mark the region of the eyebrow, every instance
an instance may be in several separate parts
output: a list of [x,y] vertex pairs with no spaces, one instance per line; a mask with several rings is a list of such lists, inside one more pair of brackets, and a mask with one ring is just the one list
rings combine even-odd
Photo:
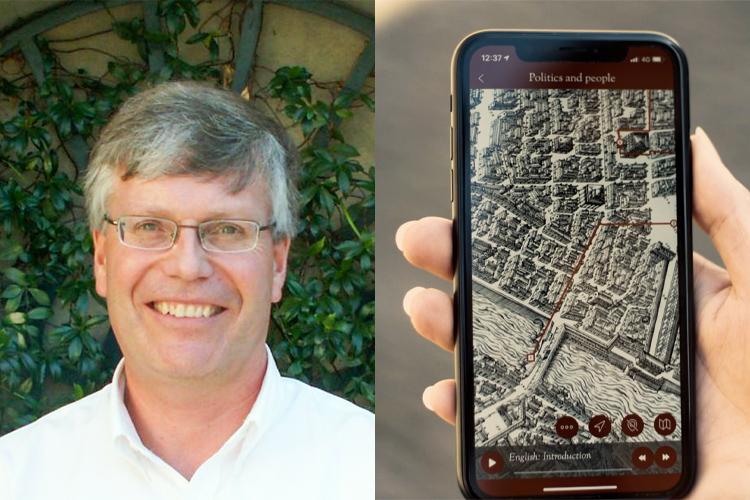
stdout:
[[[171,219],[175,219],[175,216],[167,209],[160,207],[151,206],[143,208],[137,210],[137,213],[133,213],[130,215],[145,215]],[[250,219],[253,217],[233,214],[225,211],[212,211],[202,215],[201,220],[230,219],[241,219],[245,220]]]

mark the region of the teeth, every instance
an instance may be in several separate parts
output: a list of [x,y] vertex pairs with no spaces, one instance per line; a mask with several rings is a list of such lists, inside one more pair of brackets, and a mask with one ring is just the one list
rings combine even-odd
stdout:
[[154,302],[153,307],[162,314],[165,315],[169,314],[179,318],[187,317],[191,318],[210,317],[219,312],[219,307],[211,305],[203,305],[176,303],[163,302]]

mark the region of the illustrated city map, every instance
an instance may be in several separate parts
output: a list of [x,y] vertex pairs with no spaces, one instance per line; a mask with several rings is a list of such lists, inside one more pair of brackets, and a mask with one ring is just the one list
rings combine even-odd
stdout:
[[[636,442],[661,439],[650,424],[659,413],[668,412],[677,417],[677,431],[669,438],[679,440],[680,400],[675,142],[673,94],[671,90],[509,89],[474,89],[470,91],[473,329],[475,388],[475,445],[484,447],[571,444],[554,432],[556,419],[567,414],[583,424],[572,443],[617,442],[626,440],[618,424],[628,414],[639,414],[647,424]],[[585,425],[597,413],[612,418],[612,433],[601,440],[591,435]]]

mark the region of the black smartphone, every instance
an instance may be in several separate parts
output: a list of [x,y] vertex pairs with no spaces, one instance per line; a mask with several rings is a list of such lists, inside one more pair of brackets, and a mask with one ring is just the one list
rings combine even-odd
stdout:
[[695,475],[694,346],[692,282],[690,155],[686,58],[676,42],[664,34],[640,32],[538,32],[484,31],[467,36],[455,50],[452,72],[452,177],[456,267],[455,289],[458,464],[459,485],[468,497],[658,497],[682,495],[690,489]]

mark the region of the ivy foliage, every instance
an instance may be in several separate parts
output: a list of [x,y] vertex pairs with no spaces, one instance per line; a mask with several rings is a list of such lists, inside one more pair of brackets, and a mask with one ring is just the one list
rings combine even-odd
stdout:
[[[92,146],[100,130],[125,99],[149,85],[172,79],[204,80],[225,86],[225,70],[233,67],[234,48],[224,61],[219,39],[231,40],[230,24],[221,22],[221,29],[205,31],[195,0],[160,0],[157,12],[164,31],[148,31],[142,18],[112,21],[112,30],[120,38],[136,45],[139,61],[112,54],[104,75],[92,75],[82,68],[64,68],[53,43],[40,37],[35,40],[42,54],[44,80],[40,82],[27,73],[12,79],[0,77],[0,99],[14,108],[15,114],[0,123],[0,380],[0,434],[11,431],[60,406],[99,389],[110,380],[119,356],[106,315],[106,304],[95,292],[91,264],[92,242],[83,207],[81,173],[71,158],[76,139]],[[336,84],[330,99],[315,97],[322,86],[304,67],[284,67],[275,70],[269,84],[257,87],[250,97],[284,115],[287,123],[301,131],[299,184],[302,196],[299,233],[292,246],[285,297],[273,310],[269,341],[282,373],[304,380],[369,408],[374,408],[374,169],[358,163],[359,152],[345,140],[341,127],[357,107],[375,108],[369,95],[342,89]],[[205,48],[206,61],[191,64],[180,55],[180,48],[198,43]],[[163,56],[163,66],[156,72],[149,70],[149,59],[156,50]],[[245,2],[229,2],[229,23],[236,12]],[[187,38],[187,25],[197,31]]]
[[290,376],[320,382],[321,386],[370,407],[374,407],[374,168],[365,169],[356,159],[360,153],[344,139],[339,124],[341,119],[350,117],[353,103],[359,101],[374,110],[374,104],[368,96],[344,91],[330,103],[312,98],[309,72],[302,67],[285,67],[278,70],[269,85],[270,95],[285,102],[284,113],[301,127],[305,138],[301,152],[303,166],[299,182],[301,193],[301,232],[292,252],[287,279],[287,297],[274,312],[275,326],[273,348],[276,358],[283,361]]

